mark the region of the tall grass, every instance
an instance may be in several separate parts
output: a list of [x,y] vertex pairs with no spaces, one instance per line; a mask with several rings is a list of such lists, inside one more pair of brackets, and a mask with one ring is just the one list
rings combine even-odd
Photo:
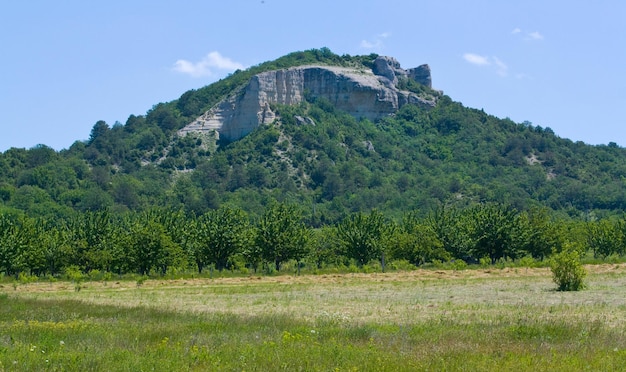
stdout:
[[[346,277],[344,282],[305,284],[258,283],[186,286],[168,284],[114,289],[109,286],[74,291],[71,287],[50,292],[21,292],[6,288],[0,294],[0,371],[80,370],[153,371],[305,370],[309,371],[350,370],[397,371],[433,370],[507,370],[524,371],[621,370],[626,362],[625,306],[620,298],[623,279],[611,272],[590,278],[590,289],[576,294],[551,291],[549,275],[545,277],[513,278],[452,278],[380,283],[381,276]],[[194,303],[216,302],[221,311],[192,307]],[[125,306],[109,305],[111,296],[120,296]],[[281,307],[290,307],[293,302],[304,302],[305,307],[296,307],[289,311],[280,311]],[[308,315],[303,313],[306,307],[316,309]],[[514,300],[516,294],[529,301]]]

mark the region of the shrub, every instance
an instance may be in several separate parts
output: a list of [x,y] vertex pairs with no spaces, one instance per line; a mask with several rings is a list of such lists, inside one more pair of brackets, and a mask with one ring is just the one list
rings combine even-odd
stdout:
[[65,270],[65,274],[67,278],[73,282],[75,286],[74,288],[76,292],[80,291],[83,280],[85,280],[86,277],[82,272],[79,267],[75,265],[70,265],[72,266],[68,266]]
[[38,279],[38,277],[33,275],[29,275],[23,272],[20,272],[18,276],[18,279],[21,284],[26,284],[36,282]]
[[98,280],[102,277],[102,273],[101,271],[96,269],[93,269],[88,272],[87,276],[90,280],[94,280],[94,281]]
[[584,279],[587,273],[580,260],[580,256],[578,252],[570,249],[567,249],[555,255],[551,260],[550,265],[553,276],[553,280],[557,285],[559,291],[577,291],[585,288]]

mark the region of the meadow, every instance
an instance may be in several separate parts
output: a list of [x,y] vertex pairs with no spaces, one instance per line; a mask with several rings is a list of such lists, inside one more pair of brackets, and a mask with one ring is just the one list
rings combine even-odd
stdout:
[[187,370],[252,371],[286,370],[291,371],[485,371],[493,370],[538,371],[623,370],[626,360],[626,265],[622,264],[588,265],[587,289],[579,292],[557,292],[548,268],[524,268],[402,271],[390,273],[258,276],[167,280],[115,281],[95,281],[78,284],[60,281],[0,284],[0,371],[183,371]]

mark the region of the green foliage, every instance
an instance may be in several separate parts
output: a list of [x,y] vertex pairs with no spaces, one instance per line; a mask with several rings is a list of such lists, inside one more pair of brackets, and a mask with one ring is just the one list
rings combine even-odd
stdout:
[[87,141],[78,141],[68,149],[57,152],[42,144],[29,149],[10,149],[0,154],[0,272],[6,275],[60,275],[66,267],[77,266],[84,273],[162,273],[195,268],[239,269],[244,263],[254,270],[263,262],[273,262],[275,269],[291,259],[317,267],[348,265],[351,259],[361,267],[375,260],[405,260],[416,267],[433,261],[479,263],[487,257],[491,264],[528,255],[541,261],[566,246],[588,247],[597,259],[619,260],[626,252],[626,198],[624,183],[626,150],[616,145],[592,146],[559,138],[551,129],[494,117],[481,110],[470,109],[444,95],[403,78],[398,86],[438,102],[431,110],[407,104],[394,115],[375,122],[357,119],[337,109],[331,101],[305,93],[305,101],[293,106],[271,105],[279,120],[260,127],[240,140],[230,143],[217,140],[215,134],[177,136],[177,130],[244,85],[257,73],[300,65],[323,64],[368,69],[377,56],[339,56],[324,48],[294,53],[235,73],[209,86],[184,93],[178,100],[154,105],[145,115],[131,115],[125,124],[96,121]]
[[518,212],[508,206],[493,204],[478,204],[460,208],[438,207],[425,217],[417,210],[405,215],[399,223],[374,210],[367,214],[357,212],[349,214],[338,225],[307,226],[301,209],[291,202],[273,203],[260,218],[251,219],[245,211],[231,206],[224,206],[201,215],[159,208],[143,212],[113,212],[105,211],[78,213],[67,218],[57,220],[30,217],[6,212],[0,213],[0,275],[54,277],[73,268],[92,280],[100,280],[110,274],[168,275],[190,273],[193,266],[200,273],[207,267],[240,271],[247,267],[255,272],[261,264],[274,264],[265,267],[269,273],[282,270],[283,263],[298,270],[309,265],[311,270],[347,270],[351,264],[353,271],[385,270],[386,262],[403,261],[415,266],[440,263],[440,267],[460,269],[470,264],[505,266],[534,266],[566,246],[584,254],[590,249],[600,261],[620,262],[624,259],[620,249],[607,256],[598,254],[603,251],[588,243],[592,241],[604,241],[605,235],[595,232],[599,226],[610,227],[614,233],[611,247],[622,248],[622,220],[611,220],[607,223],[576,221],[548,216],[540,211]]
[[76,292],[80,291],[82,287],[82,283],[86,278],[85,274],[81,270],[81,268],[75,265],[72,265],[65,268],[65,277],[69,280],[74,284],[74,288]]
[[280,203],[276,203],[267,208],[267,209],[257,224],[254,243],[258,249],[260,256],[264,261],[274,263],[276,271],[280,271],[281,264],[290,259],[294,259],[299,262],[307,255],[309,247],[310,232],[303,223],[300,210],[294,204]]
[[[201,215],[226,203],[244,210],[252,217],[259,217],[271,202],[288,200],[312,207],[315,213],[304,212],[305,219],[313,226],[337,224],[347,214],[377,209],[387,216],[398,217],[415,209],[425,213],[438,205],[466,205],[478,202],[493,202],[511,206],[521,212],[540,207],[577,217],[590,211],[615,216],[626,210],[626,195],[623,190],[626,166],[622,160],[626,150],[614,144],[607,146],[590,146],[559,138],[550,129],[493,117],[480,110],[470,109],[409,79],[400,79],[399,87],[439,100],[435,108],[427,109],[405,104],[395,115],[374,123],[357,119],[336,109],[331,101],[306,95],[308,101],[292,106],[271,105],[281,120],[273,124],[260,127],[241,140],[231,143],[218,142],[212,134],[177,136],[177,130],[247,83],[255,73],[307,64],[321,64],[369,68],[376,56],[338,56],[326,48],[298,52],[237,72],[211,85],[184,93],[177,101],[157,104],[143,116],[131,115],[125,124],[96,121],[88,141],[77,142],[68,149],[58,152],[44,145],[27,149],[10,149],[0,155],[0,168],[3,178],[0,188],[0,205],[23,211],[33,217],[66,217],[76,211],[141,211],[159,206]],[[543,257],[561,243],[540,244],[542,237],[528,236],[535,257]],[[462,242],[443,239],[444,246],[456,256],[467,254],[468,247],[448,245]]]
[[557,285],[557,289],[560,291],[577,291],[585,288],[584,280],[586,276],[586,270],[582,265],[580,259],[580,253],[573,249],[566,249],[561,252],[554,255],[550,262],[550,266],[553,276],[553,280]]
[[466,258],[469,254],[469,238],[464,224],[462,218],[461,212],[457,207],[442,205],[430,211],[426,220],[429,228],[434,234],[438,241],[442,243],[442,248],[456,258]]
[[493,263],[500,259],[509,258],[513,259],[517,258],[522,248],[518,243],[516,236],[518,232],[518,215],[517,211],[507,206],[495,204],[479,204],[466,210],[464,214],[470,242],[469,254],[474,258],[481,257],[489,257]]
[[310,259],[313,261],[316,268],[320,269],[327,265],[336,265],[340,263],[341,255],[340,241],[335,227],[329,226],[324,226],[324,227],[313,230],[311,234],[311,246]]
[[425,221],[419,218],[414,211],[404,216],[403,220],[398,229],[395,230],[390,241],[390,252],[393,259],[406,260],[414,265],[418,266],[434,260],[447,261],[451,259],[450,253],[444,249],[443,242],[437,236],[430,225]]
[[230,260],[236,255],[240,253],[251,244],[252,236],[252,230],[248,218],[245,213],[241,210],[228,207],[220,207],[219,209],[210,211],[206,213],[198,219],[194,236],[196,249],[194,255],[198,268],[199,273],[209,263],[214,263],[216,268],[220,271],[228,267]]
[[167,235],[164,227],[156,221],[151,220],[145,221],[130,221],[128,228],[130,235],[128,238],[129,249],[131,254],[130,266],[138,273],[143,276],[149,274],[153,269],[164,275],[167,271],[168,267],[177,265],[182,258],[183,253],[180,247],[172,241],[171,237]]
[[543,259],[549,256],[554,252],[561,251],[564,244],[564,232],[561,231],[562,226],[555,222],[549,211],[545,208],[531,208],[530,210],[522,212],[518,218],[519,227],[517,241],[526,253],[530,254],[534,259]]
[[623,255],[626,250],[626,219],[614,220],[603,219],[603,220],[590,222],[587,226],[587,242],[595,257],[601,257],[605,258],[612,255]]
[[363,266],[372,260],[380,260],[384,262],[384,254],[388,249],[389,241],[392,235],[394,228],[386,219],[381,212],[374,210],[368,215],[361,213],[353,214],[343,220],[337,227],[337,231],[340,242],[344,249],[347,257],[355,260],[359,266]]

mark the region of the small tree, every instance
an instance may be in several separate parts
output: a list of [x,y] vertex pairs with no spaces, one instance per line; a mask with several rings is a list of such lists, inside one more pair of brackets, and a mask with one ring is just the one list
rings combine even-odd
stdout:
[[451,257],[449,252],[445,251],[443,244],[427,222],[420,220],[415,211],[404,216],[404,217],[398,229],[395,230],[389,242],[389,247],[391,255],[393,259],[404,259],[417,266],[434,260],[449,261]]
[[468,231],[470,240],[470,247],[469,252],[472,257],[476,259],[484,257],[489,257],[493,265],[499,259],[509,257],[514,259],[518,256],[520,248],[516,241],[516,234],[519,230],[518,213],[514,208],[505,205],[488,203],[486,204],[479,204],[464,211],[465,217],[464,222]]
[[256,229],[255,244],[263,259],[268,262],[274,262],[276,271],[280,271],[282,263],[291,259],[295,259],[299,269],[301,260],[308,254],[309,230],[303,223],[301,210],[292,204],[279,203],[269,206],[257,224]]
[[468,235],[468,228],[467,224],[464,220],[460,210],[453,206],[443,205],[432,210],[426,220],[426,223],[434,233],[436,238],[441,242],[443,249],[455,258],[465,258],[469,255],[470,239]]
[[221,271],[226,268],[234,255],[240,253],[250,244],[251,238],[251,230],[247,215],[241,210],[228,207],[221,207],[216,210],[211,210],[199,218],[197,227],[198,233],[197,239],[199,244],[196,256],[199,272],[201,272],[204,264],[213,263],[218,270]]
[[595,257],[601,257],[605,258],[613,254],[623,254],[623,237],[624,225],[623,220],[613,221],[603,219],[598,221],[589,222],[587,226],[587,242],[589,246],[593,251]]
[[557,290],[562,291],[577,291],[585,288],[584,279],[587,273],[580,260],[580,255],[576,250],[570,249],[566,249],[552,257],[550,265],[553,276],[553,280],[558,286]]
[[156,269],[160,270],[161,274],[165,274],[168,267],[175,265],[182,254],[180,247],[174,243],[166,233],[164,227],[155,221],[134,221],[130,227],[129,234],[129,241],[130,245],[129,250],[131,254],[131,266],[135,268],[140,275],[148,275],[152,269]]
[[337,227],[338,238],[348,257],[356,260],[359,268],[366,264],[371,260],[376,259],[381,259],[381,265],[384,272],[384,256],[388,243],[389,239],[393,232],[393,225],[386,219],[382,213],[372,209],[369,215],[361,213],[352,214],[344,219]]

